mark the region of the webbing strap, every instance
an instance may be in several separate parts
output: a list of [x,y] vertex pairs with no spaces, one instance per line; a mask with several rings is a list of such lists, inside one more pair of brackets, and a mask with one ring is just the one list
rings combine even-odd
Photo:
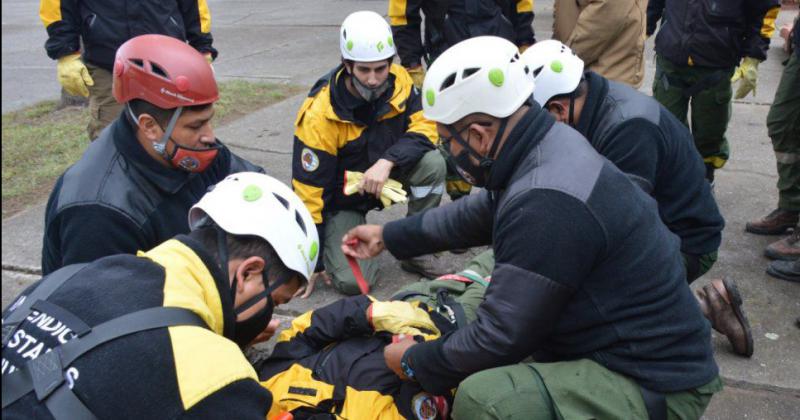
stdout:
[[[126,335],[157,328],[180,325],[189,325],[207,328],[206,323],[196,314],[188,309],[171,307],[157,307],[142,310],[107,321],[95,327],[83,337],[75,338],[29,362],[18,371],[2,376],[2,408],[6,407],[33,390],[40,401],[44,400],[46,405],[50,408],[49,399],[55,397],[56,392],[66,389],[72,394],[71,390],[63,386],[65,379],[64,370],[81,355],[103,344]],[[74,406],[77,402],[69,400],[70,396],[61,396],[53,403],[69,407]],[[66,418],[79,418],[80,413],[58,413]],[[57,417],[56,412],[50,412]]]
[[[347,261],[353,273],[356,280],[358,286],[362,294],[365,295],[369,293],[369,285],[363,276],[362,271],[358,263],[354,257],[347,255],[346,256]],[[353,246],[357,245],[358,240],[354,238],[348,241],[347,245]]]
[[45,300],[56,290],[79,271],[88,264],[74,264],[62,268],[43,278],[40,283],[30,294],[26,296],[24,302],[16,308],[3,320],[2,333],[2,348],[6,347],[10,338],[21,322],[25,320],[28,316],[34,303],[40,300]]
[[446,309],[449,309],[452,313],[456,326],[460,328],[467,325],[467,320],[465,312],[461,304],[451,297],[447,289],[442,288],[436,291],[438,304]]

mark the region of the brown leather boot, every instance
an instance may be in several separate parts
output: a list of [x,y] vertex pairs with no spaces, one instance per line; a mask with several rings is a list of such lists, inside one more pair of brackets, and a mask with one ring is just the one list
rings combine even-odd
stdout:
[[742,298],[734,282],[726,279],[713,279],[711,283],[695,291],[702,311],[715,330],[724,335],[732,345],[734,353],[750,358],[754,350],[752,334],[749,323],[742,309]]
[[788,229],[792,228],[798,224],[798,215],[800,212],[785,210],[779,208],[774,210],[766,216],[758,220],[747,222],[745,230],[750,233],[766,235],[777,235],[785,233]]
[[765,249],[764,253],[766,257],[777,260],[793,261],[794,260],[800,259],[800,227],[795,227],[792,234],[768,245]]

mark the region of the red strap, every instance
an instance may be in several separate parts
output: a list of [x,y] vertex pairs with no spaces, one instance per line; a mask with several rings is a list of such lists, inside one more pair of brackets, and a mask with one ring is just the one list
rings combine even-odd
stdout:
[[464,276],[463,276],[456,274],[447,274],[436,278],[435,280],[451,280],[469,284],[474,282],[474,281]]
[[[346,256],[347,261],[352,271],[357,282],[359,288],[362,294],[365,295],[369,293],[369,285],[365,279],[364,279],[362,271],[358,263],[354,257],[347,255]],[[358,240],[354,238],[346,242],[347,245],[352,246],[357,246]]]

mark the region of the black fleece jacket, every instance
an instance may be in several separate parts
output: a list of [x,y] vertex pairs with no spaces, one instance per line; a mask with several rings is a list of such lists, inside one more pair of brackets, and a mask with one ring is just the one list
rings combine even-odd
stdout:
[[627,174],[657,201],[659,213],[664,224],[681,239],[681,251],[688,254],[700,255],[717,251],[721,242],[721,233],[725,223],[704,176],[705,172],[703,161],[696,149],[690,131],[675,118],[673,114],[653,99],[623,84],[610,81],[593,72],[587,72],[588,94],[576,129],[587,138],[594,148]]
[[686,390],[705,384],[719,374],[710,347],[710,329],[686,283],[678,239],[661,223],[655,202],[606,159],[597,154],[581,135],[533,105],[512,131],[491,170],[486,191],[412,217],[386,224],[383,235],[386,246],[398,259],[454,248],[493,244],[497,262],[483,303],[478,309],[476,321],[440,339],[413,346],[406,354],[417,379],[427,392],[442,393],[476,371],[518,362],[530,355],[543,362],[588,358],[651,389],[665,393]]

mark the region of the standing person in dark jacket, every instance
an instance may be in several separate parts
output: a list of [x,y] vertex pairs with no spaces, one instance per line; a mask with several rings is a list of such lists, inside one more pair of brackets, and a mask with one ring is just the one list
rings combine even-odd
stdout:
[[263,170],[233,154],[215,138],[210,121],[214,114],[213,104],[219,97],[213,72],[201,54],[185,43],[163,35],[143,35],[126,42],[118,51],[115,67],[114,97],[123,105],[125,110],[86,151],[82,157],[59,178],[50,196],[45,213],[45,229],[42,254],[42,271],[47,274],[65,265],[90,261],[104,256],[150,248],[178,234],[189,232],[184,214],[213,185],[233,172]]
[[[256,373],[240,350],[254,341],[269,323],[275,306],[288,302],[313,271],[318,243],[309,212],[289,187],[262,173],[244,172],[231,175],[214,187],[188,214],[192,232],[171,239],[144,253],[108,256],[91,263],[71,265],[48,275],[25,291],[3,312],[2,375],[3,418],[71,419],[108,418],[147,419],[205,418],[264,419],[272,404],[271,392],[259,385]],[[51,375],[47,378],[37,375],[45,371]],[[41,392],[43,382],[48,392]]]
[[[522,58],[535,76],[534,99],[560,122],[568,124],[584,135],[595,149],[627,174],[657,201],[660,215],[665,225],[681,239],[681,250],[689,284],[705,273],[716,263],[724,221],[704,175],[703,163],[693,144],[691,134],[669,111],[653,99],[623,84],[608,80],[594,72],[584,72],[583,61],[559,41],[542,41],[523,53]],[[749,324],[742,310],[739,290],[733,281],[717,279],[697,292],[701,307],[714,328],[727,336],[737,354],[752,356],[753,342]]]
[[[440,0],[389,0],[389,18],[401,63],[408,71],[414,81],[415,86],[420,88],[425,74],[423,64],[430,65],[443,51],[462,40],[481,35],[492,35],[505,38],[522,48],[526,48],[536,42],[532,25],[534,17],[532,0],[458,0],[454,1]],[[424,24],[424,34],[421,32]]]
[[[401,63],[408,71],[414,81],[415,87],[420,88],[425,74],[423,63],[428,66],[446,49],[462,40],[481,35],[490,35],[502,37],[514,43],[523,50],[536,42],[532,24],[534,17],[532,0],[389,0],[389,16]],[[460,178],[454,168],[448,167],[446,190],[451,199],[455,200],[470,194],[471,186]],[[424,34],[422,34],[423,22],[420,12],[424,15]],[[441,152],[446,156],[446,151]]]
[[[647,11],[647,35],[652,35],[655,31],[658,21],[662,19],[662,26],[656,38],[655,49],[657,54],[656,73],[653,83],[653,95],[683,123],[691,128],[696,146],[706,165],[706,178],[713,184],[715,170],[723,167],[730,154],[725,132],[731,115],[732,83],[741,79],[735,98],[740,99],[756,89],[757,65],[765,59],[779,8],[779,0],[649,0]],[[687,121],[688,105],[691,101],[691,125]]]
[[[606,159],[599,155],[580,134],[555,119],[530,100],[534,82],[513,44],[494,37],[478,37],[451,47],[432,66],[423,84],[426,116],[437,122],[439,131],[463,175],[486,190],[444,207],[381,226],[358,226],[343,239],[343,251],[358,258],[374,257],[385,248],[400,257],[459,247],[493,244],[497,259],[485,297],[473,323],[437,340],[417,344],[412,339],[388,346],[384,353],[387,365],[400,375],[418,381],[427,392],[438,394],[459,385],[454,408],[454,418],[550,418],[557,412],[565,418],[641,418],[666,416],[666,409],[684,418],[698,418],[721,385],[710,344],[710,330],[686,281],[677,238],[661,222],[655,202]],[[532,355],[537,363],[515,364]]]
[[40,0],[40,17],[48,33],[48,38],[45,48],[49,57],[57,61],[58,79],[66,91],[73,95],[88,96],[91,113],[91,119],[87,128],[89,137],[92,141],[122,112],[122,106],[115,101],[111,93],[112,83],[112,72],[116,50],[126,41],[138,35],[149,34],[167,35],[188,43],[202,53],[210,64],[217,55],[217,51],[212,47],[213,39],[210,32],[211,18],[206,0],[141,0],[133,1],[111,0]]
[[[356,278],[339,247],[340,238],[352,227],[364,223],[368,211],[385,207],[380,200],[385,185],[392,180],[400,181],[409,194],[408,213],[413,214],[439,205],[444,188],[445,162],[435,147],[439,140],[434,124],[423,116],[419,93],[405,69],[392,63],[395,49],[389,24],[379,14],[369,11],[358,11],[344,19],[340,32],[342,63],[320,79],[314,86],[298,112],[295,127],[292,173],[294,189],[312,212],[322,243],[322,256],[304,297],[311,293],[318,278],[330,283],[341,292],[350,295],[360,293]],[[402,269],[428,277],[436,277],[453,271],[434,255],[401,261]],[[359,194],[349,195],[344,194],[345,171],[363,172],[363,178],[358,184]],[[366,282],[373,284],[377,279],[379,266],[370,260],[360,264]]]

